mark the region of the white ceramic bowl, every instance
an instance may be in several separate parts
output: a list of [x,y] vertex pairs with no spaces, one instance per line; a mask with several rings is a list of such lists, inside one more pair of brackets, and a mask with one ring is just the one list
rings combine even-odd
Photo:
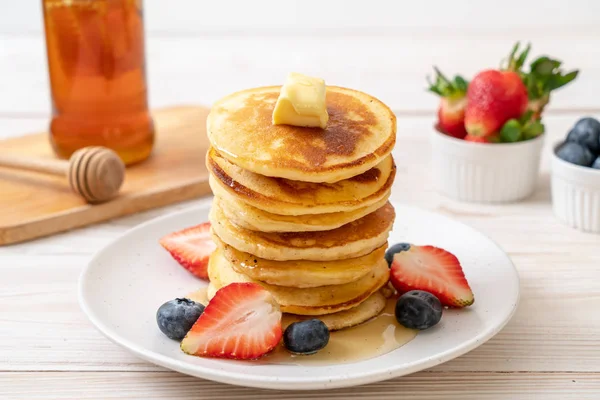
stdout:
[[432,163],[434,181],[437,190],[443,194],[454,199],[470,202],[493,203],[510,202],[519,200],[527,197],[533,193],[537,180],[544,135],[531,140],[514,143],[475,143],[453,138],[434,129],[432,136]]
[[566,162],[556,156],[556,150],[562,142],[553,147],[552,164],[552,177],[551,181],[553,210],[557,217],[573,227],[586,232],[600,233],[600,170],[580,166]]

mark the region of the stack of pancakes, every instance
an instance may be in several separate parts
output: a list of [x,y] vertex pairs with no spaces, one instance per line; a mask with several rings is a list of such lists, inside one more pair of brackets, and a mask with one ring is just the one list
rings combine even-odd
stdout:
[[390,153],[395,143],[396,129],[395,116],[385,104],[367,94],[340,87],[327,87],[327,107],[330,118],[326,129],[271,124],[272,113],[281,87],[263,87],[235,93],[217,102],[213,107],[207,121],[208,134],[212,146],[207,155],[210,184],[215,196],[210,216],[213,237],[218,246],[209,263],[209,299],[219,288],[234,282],[258,282],[270,291],[280,305],[283,312],[300,316],[317,316],[333,330],[356,325],[378,314],[384,308],[386,300],[379,290],[388,283],[389,271],[384,255],[395,214],[388,200],[395,175],[395,165]]

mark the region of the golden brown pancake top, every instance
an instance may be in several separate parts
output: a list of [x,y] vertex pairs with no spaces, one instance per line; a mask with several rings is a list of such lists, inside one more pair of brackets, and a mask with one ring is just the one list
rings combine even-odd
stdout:
[[232,95],[216,103],[209,118],[208,127],[212,143],[226,158],[242,167],[264,175],[319,182],[332,182],[331,178],[320,180],[327,172],[336,173],[342,170],[355,170],[353,174],[340,176],[340,180],[364,172],[389,153],[395,144],[395,117],[388,107],[378,100],[363,93],[342,88],[328,87],[327,94],[328,124],[326,129],[272,124],[272,111],[279,95],[280,87],[276,86],[246,91]]
[[250,96],[243,107],[229,116],[232,122],[242,124],[252,119],[259,128],[253,131],[255,140],[266,145],[275,140],[285,139],[282,147],[286,150],[276,154],[275,162],[280,165],[290,166],[301,169],[305,168],[305,163],[299,163],[297,159],[289,156],[299,154],[312,165],[322,165],[329,155],[337,155],[350,156],[354,153],[357,143],[361,140],[369,140],[372,135],[370,127],[376,123],[375,115],[363,107],[362,103],[355,98],[346,94],[331,92],[327,94],[327,107],[329,115],[329,121],[326,129],[316,128],[310,128],[287,125],[273,125],[271,121],[272,117],[273,106],[279,95],[278,91],[260,95],[254,95]]

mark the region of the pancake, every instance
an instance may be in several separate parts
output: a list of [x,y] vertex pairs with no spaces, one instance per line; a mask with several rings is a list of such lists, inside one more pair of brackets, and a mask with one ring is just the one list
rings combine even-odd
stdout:
[[349,212],[374,204],[388,197],[395,177],[396,169],[392,156],[388,156],[371,169],[357,176],[334,183],[325,184],[295,181],[265,176],[248,171],[230,162],[213,148],[208,151],[206,162],[208,169],[211,173],[209,182],[214,193],[225,198],[233,198],[246,203],[256,208],[276,214],[289,215],[319,214],[337,212]]
[[251,231],[235,225],[225,217],[217,201],[213,201],[209,217],[214,233],[225,243],[239,250],[265,259],[278,261],[295,260],[328,261],[359,257],[368,254],[377,248],[385,244],[393,224],[395,214],[393,206],[388,202],[382,207],[366,216],[334,230],[313,232],[288,232],[284,233]]
[[231,162],[246,170],[263,175],[307,182],[335,182],[358,175],[374,167],[390,153],[395,144],[396,130],[396,118],[392,111],[383,103],[370,95],[351,89],[327,86],[327,106],[329,121],[325,129],[272,124],[272,113],[281,89],[280,85],[250,89],[232,94],[216,102],[213,106],[207,120],[207,132],[211,144]]
[[[319,319],[327,326],[330,331],[334,331],[349,328],[353,326],[358,325],[380,314],[385,307],[387,300],[381,292],[376,292],[363,302],[357,306],[347,310],[325,315],[319,316]],[[285,330],[291,323],[313,318],[315,316],[302,316],[294,314],[283,314],[282,327]]]
[[389,276],[389,270],[386,260],[382,259],[374,265],[372,270],[368,274],[353,282],[342,285],[325,286],[314,288],[294,288],[272,285],[253,280],[244,274],[237,273],[223,255],[221,250],[217,249],[210,257],[208,269],[208,273],[211,284],[217,289],[235,282],[256,282],[260,284],[271,293],[284,312],[303,315],[323,315],[349,309],[361,303],[387,283]]
[[319,214],[311,214],[296,216],[282,215],[270,213],[251,206],[243,202],[235,200],[233,197],[228,198],[217,196],[216,198],[226,218],[227,218],[235,224],[243,228],[256,231],[269,232],[302,232],[332,230],[363,217],[380,208],[387,202],[388,196],[369,206],[360,208],[354,211]]
[[338,285],[356,281],[371,271],[374,265],[384,257],[387,244],[362,257],[332,261],[308,261],[304,260],[286,261],[275,261],[263,259],[240,251],[222,242],[215,234],[213,237],[222,251],[223,256],[229,261],[232,267],[236,272],[244,274],[252,279],[274,285],[301,288],[306,288],[333,285]]

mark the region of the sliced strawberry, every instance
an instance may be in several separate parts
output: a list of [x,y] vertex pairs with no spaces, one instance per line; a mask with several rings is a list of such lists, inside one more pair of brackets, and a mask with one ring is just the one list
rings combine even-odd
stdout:
[[211,237],[210,232],[210,223],[207,222],[202,224],[169,234],[161,239],[160,243],[172,256],[177,262],[197,277],[204,279],[208,279],[208,275],[207,270],[209,257],[216,248],[216,246]]
[[203,356],[236,359],[256,359],[266,354],[275,348],[281,340],[282,334],[281,318],[282,314],[278,305],[270,293],[259,284],[247,283],[233,283],[220,289],[206,307],[203,313],[193,326],[181,343],[181,348],[185,353],[198,356]]
[[420,290],[429,292],[438,297],[442,304],[449,307],[464,307],[474,304],[474,295],[470,288],[458,259],[452,254],[443,249],[431,246],[419,246],[411,245],[408,250],[399,252],[394,255],[391,266],[391,282],[400,294],[413,290]]

